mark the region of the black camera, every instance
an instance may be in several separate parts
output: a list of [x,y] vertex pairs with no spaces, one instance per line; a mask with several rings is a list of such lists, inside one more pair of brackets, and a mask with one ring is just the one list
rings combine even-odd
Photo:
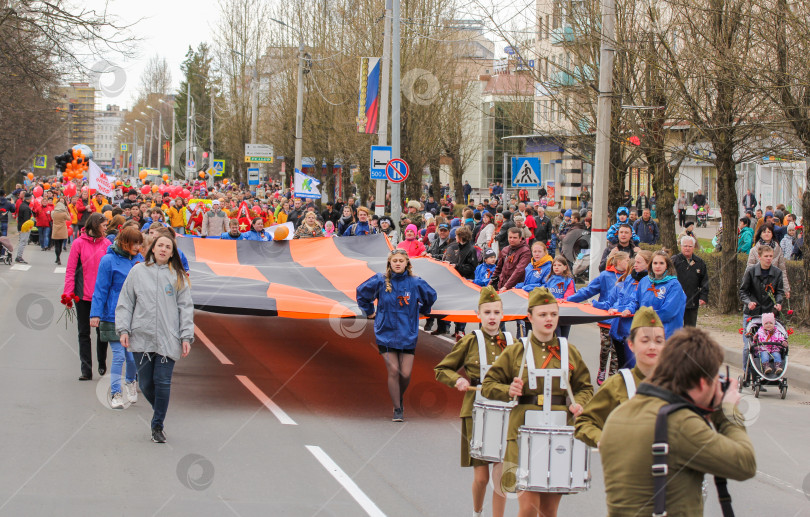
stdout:
[[719,379],[722,391],[725,394],[728,389],[730,385],[730,378],[729,367],[727,364],[726,369],[726,375],[720,374]]

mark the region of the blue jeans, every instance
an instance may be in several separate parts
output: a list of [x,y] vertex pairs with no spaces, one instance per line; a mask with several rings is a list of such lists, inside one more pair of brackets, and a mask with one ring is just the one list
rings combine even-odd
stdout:
[[173,227],[173,228],[178,235],[184,235],[185,233],[185,229],[183,226],[179,226],[177,227]]
[[8,226],[8,222],[0,222],[0,236],[7,236]]
[[111,372],[111,394],[121,393],[121,378],[124,362],[126,362],[126,382],[130,383],[136,380],[136,368],[133,353],[123,347],[119,340],[109,343],[113,353],[110,374]]
[[40,245],[42,250],[44,250],[49,246],[50,242],[51,229],[50,226],[38,226],[38,231],[39,229],[38,236]]
[[743,315],[743,321],[742,325],[743,331],[743,349],[742,354],[743,368],[743,372],[747,371],[748,358],[749,354],[750,340],[746,335],[747,326],[746,315]]
[[777,364],[782,362],[782,360],[780,352],[773,352],[762,351],[760,354],[760,360],[763,367],[770,361],[770,357],[773,357],[774,362]]
[[153,417],[151,423],[152,430],[158,428],[162,429],[168,408],[170,395],[171,379],[175,361],[170,358],[153,353],[133,352],[134,359],[138,370],[138,378],[140,389],[153,408]]

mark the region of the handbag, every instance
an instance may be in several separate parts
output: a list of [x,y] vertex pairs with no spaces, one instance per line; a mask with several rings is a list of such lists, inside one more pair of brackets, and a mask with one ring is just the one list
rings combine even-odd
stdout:
[[99,337],[100,341],[107,342],[112,342],[119,341],[119,336],[115,330],[115,322],[109,322],[101,321],[98,328],[99,330]]

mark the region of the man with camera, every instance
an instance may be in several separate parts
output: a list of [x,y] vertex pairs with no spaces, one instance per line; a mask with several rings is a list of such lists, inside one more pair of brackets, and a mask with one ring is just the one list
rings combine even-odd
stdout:
[[717,374],[724,359],[722,348],[704,331],[697,328],[683,328],[671,336],[651,377],[639,386],[636,396],[615,410],[605,424],[600,444],[609,516],[666,515],[670,517],[703,515],[702,485],[705,473],[714,475],[724,515],[731,510],[725,478],[741,481],[752,477],[757,473],[754,448],[745,430],[743,417],[736,406],[740,399],[735,380]]

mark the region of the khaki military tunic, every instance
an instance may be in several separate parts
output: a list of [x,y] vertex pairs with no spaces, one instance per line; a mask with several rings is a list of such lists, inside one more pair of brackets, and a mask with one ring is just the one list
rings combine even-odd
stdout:
[[[507,348],[495,362],[483,382],[482,393],[486,398],[503,401],[512,400],[508,393],[512,381],[520,373],[520,366],[524,359],[524,351],[522,341],[518,341],[512,346]],[[542,410],[542,406],[535,404],[518,404],[511,412],[510,417],[502,481],[502,489],[509,492],[515,492],[518,453],[517,436],[519,427],[524,424],[526,410]],[[570,379],[570,384],[575,397],[574,401],[584,407],[593,396],[593,390],[588,369],[578,350],[569,343],[568,347]],[[561,361],[550,352],[550,348],[555,347],[555,352],[559,356],[559,344],[556,337],[543,344],[531,333],[530,343],[533,348],[536,369],[546,364],[546,368],[555,369],[561,367]],[[523,368],[523,395],[543,395],[544,379],[538,376],[536,389],[529,389],[528,368]],[[559,387],[559,378],[553,380],[552,397],[566,398],[567,392]],[[551,409],[558,411],[568,411],[567,404],[557,405],[552,404]],[[571,416],[569,411],[569,426]],[[549,355],[552,357],[546,362]]]
[[[592,447],[596,447],[601,438],[602,430],[607,419],[611,412],[621,404],[629,400],[628,394],[623,375],[618,373],[609,377],[596,393],[575,422],[575,437]],[[636,365],[631,371],[636,387],[646,378]]]
[[[679,410],[668,417],[669,469],[667,480],[667,511],[669,517],[690,517],[703,515],[702,481],[706,473],[740,481],[753,477],[757,473],[754,448],[742,423],[744,419],[737,409],[725,403],[723,409],[712,413],[710,419],[715,428],[708,426],[705,418],[688,409]],[[658,387],[658,391],[670,395],[667,399],[640,393],[614,410],[604,427],[600,442],[600,447],[609,517],[651,515],[653,511],[654,479],[651,473],[653,458],[651,451],[657,414],[663,406],[683,399]],[[735,415],[733,422],[725,415]]]
[[[457,342],[452,350],[434,369],[436,380],[450,387],[455,388],[455,384],[461,376],[458,372],[463,367],[468,380],[475,381],[480,385],[480,361],[478,344],[475,333],[469,333]],[[476,391],[468,390],[464,396],[460,413],[462,421],[461,438],[461,467],[478,466],[485,466],[490,463],[470,457],[470,440],[472,436],[472,412]],[[499,333],[498,336],[491,336],[482,331],[484,338],[488,364],[493,364],[503,351],[497,340],[505,346],[506,341],[503,333]]]

